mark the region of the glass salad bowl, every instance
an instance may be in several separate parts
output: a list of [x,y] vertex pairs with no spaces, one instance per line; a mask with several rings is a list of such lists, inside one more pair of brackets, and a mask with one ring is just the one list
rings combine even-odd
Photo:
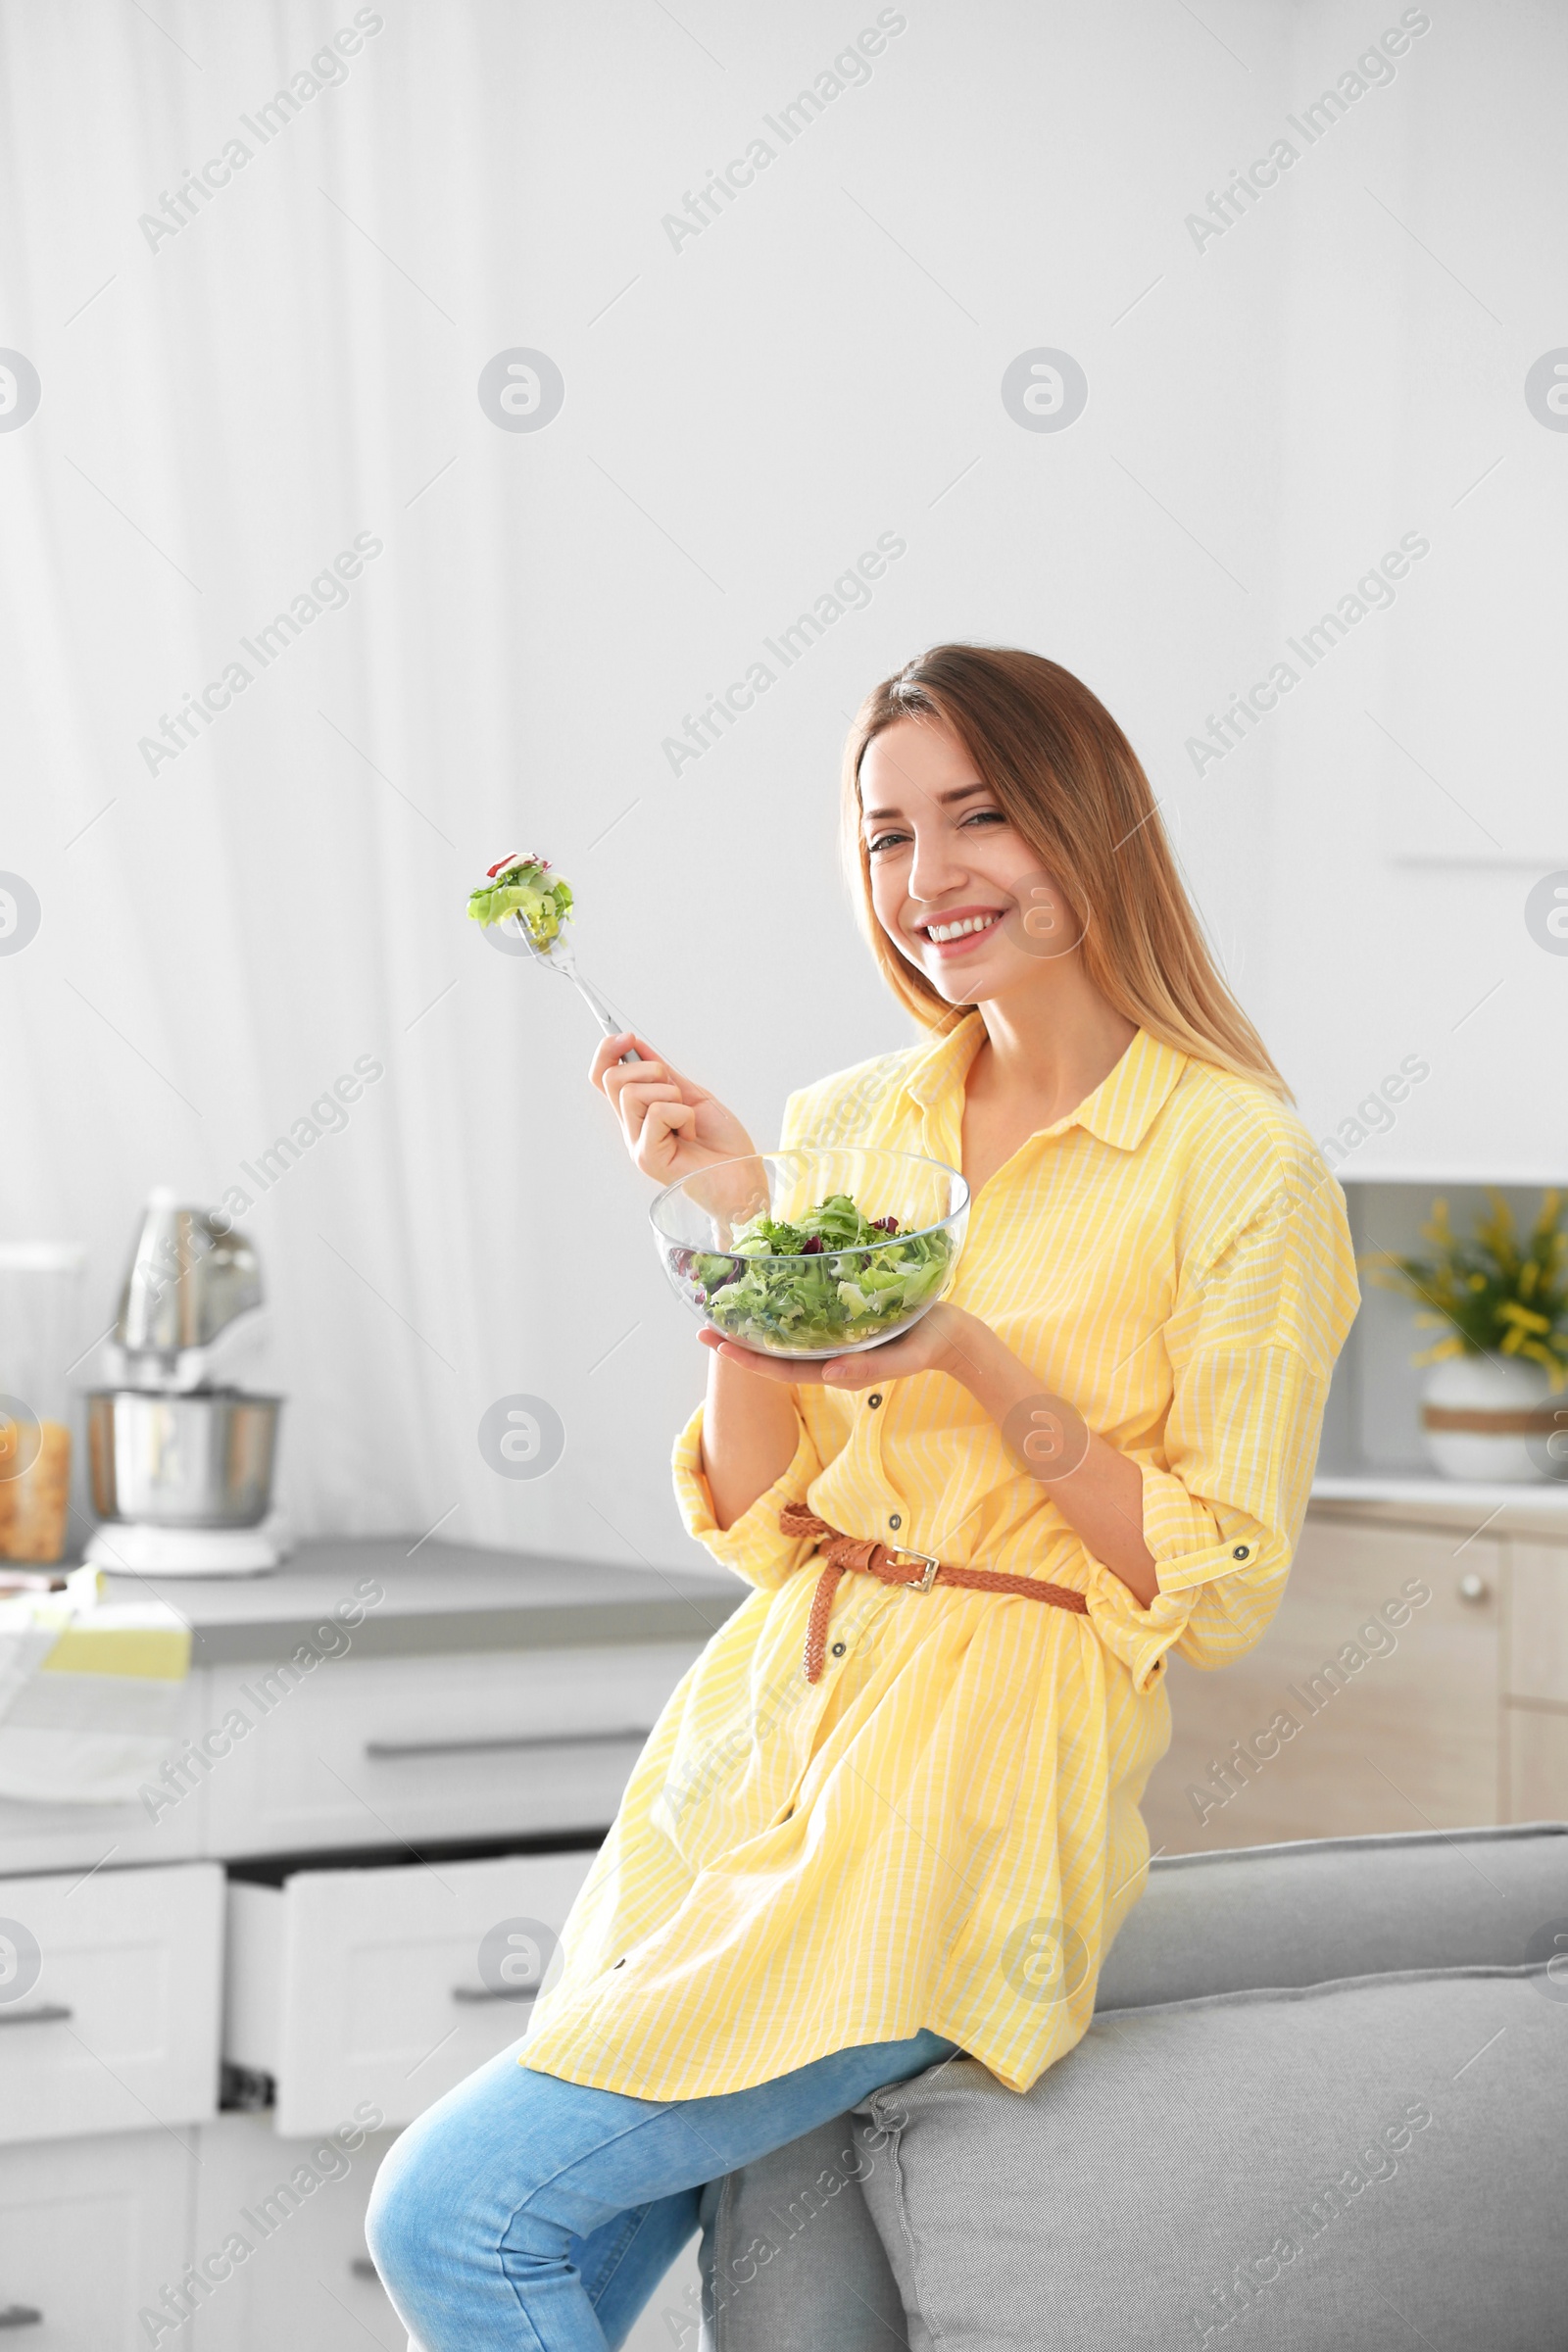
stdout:
[[664,1189],[649,1211],[659,1252],[673,1289],[699,1318],[740,1345],[773,1356],[815,1360],[871,1348],[910,1329],[952,1286],[970,1211],[968,1184],[958,1170],[919,1155],[890,1150],[833,1147],[759,1153],[714,1164]]

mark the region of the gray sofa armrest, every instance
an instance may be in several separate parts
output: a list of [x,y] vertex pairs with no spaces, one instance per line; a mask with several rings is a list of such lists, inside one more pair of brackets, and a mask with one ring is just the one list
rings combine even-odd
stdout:
[[881,2094],[883,2121],[862,2109],[835,2120],[710,2186],[703,2201],[703,2352],[745,2352],[748,2347],[766,2347],[766,2352],[895,2352],[907,2347],[904,2308],[892,2267],[866,2204],[863,2183],[890,2161],[892,2136],[902,2119],[899,2086]]

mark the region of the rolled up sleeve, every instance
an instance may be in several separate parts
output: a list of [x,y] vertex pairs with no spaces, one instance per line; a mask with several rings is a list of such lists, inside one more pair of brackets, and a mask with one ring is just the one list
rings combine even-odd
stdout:
[[1241,1656],[1260,1639],[1279,1605],[1309,1496],[1332,1363],[1359,1302],[1340,1189],[1326,1180],[1305,1190],[1272,1193],[1267,1205],[1182,1284],[1165,1338],[1172,1366],[1172,1395],[1160,1445],[1136,1451],[1143,1477],[1143,1535],[1155,1563],[1159,1592],[1147,1610],[1111,1572],[1094,1563],[1089,1588],[1090,1611],[1098,1630],[1146,1690],[1170,1646],[1202,1670],[1218,1668]]
[[718,1563],[760,1590],[775,1590],[814,1549],[808,1541],[785,1537],[778,1528],[779,1514],[787,1504],[806,1500],[809,1487],[823,1467],[805,1422],[797,1410],[798,1440],[792,1459],[780,1477],[727,1529],[718,1528],[702,1460],[703,1408],[699,1406],[678,1436],[672,1457],[676,1500],[687,1530]]

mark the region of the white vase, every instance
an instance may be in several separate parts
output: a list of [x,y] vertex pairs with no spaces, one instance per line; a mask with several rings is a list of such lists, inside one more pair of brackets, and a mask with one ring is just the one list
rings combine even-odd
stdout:
[[[1442,1477],[1477,1483],[1527,1483],[1552,1475],[1556,1458],[1545,1450],[1555,1432],[1568,1431],[1568,1392],[1564,1392],[1555,1417],[1549,1378],[1544,1368],[1527,1359],[1467,1354],[1442,1361],[1428,1369],[1422,1391],[1422,1437],[1429,1459]],[[1558,1433],[1555,1451],[1568,1451],[1568,1440]]]

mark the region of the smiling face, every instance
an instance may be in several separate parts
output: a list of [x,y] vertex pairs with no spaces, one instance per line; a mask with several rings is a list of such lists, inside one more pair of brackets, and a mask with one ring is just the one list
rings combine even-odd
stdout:
[[1042,961],[1063,962],[1075,955],[1069,910],[1033,848],[1014,827],[956,732],[939,719],[899,719],[872,738],[860,762],[861,830],[868,852],[872,905],[877,921],[903,955],[921,969],[947,1003],[982,1004],[1042,978]]

